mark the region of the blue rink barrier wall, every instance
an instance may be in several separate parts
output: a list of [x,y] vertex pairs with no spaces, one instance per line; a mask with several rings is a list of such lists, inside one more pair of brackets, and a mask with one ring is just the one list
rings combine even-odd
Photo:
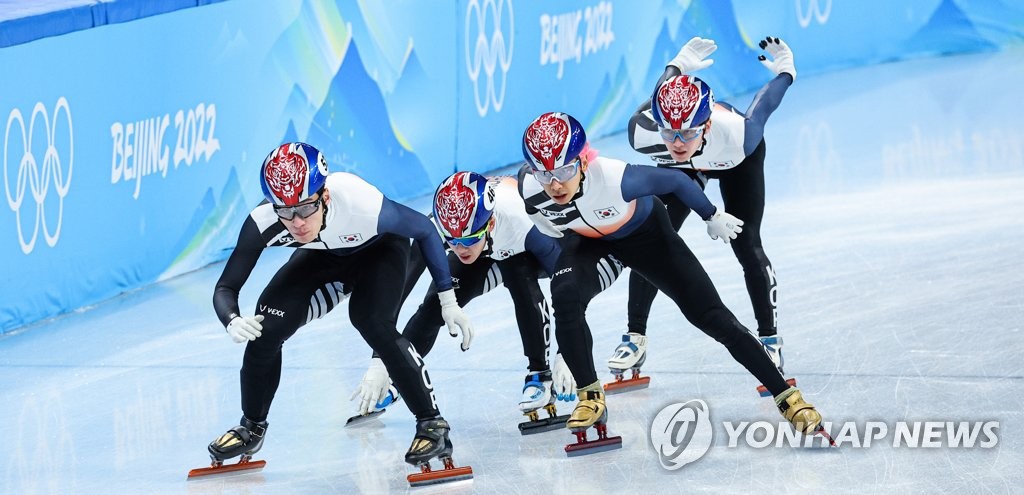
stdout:
[[48,2],[48,11],[18,11],[14,2],[0,1],[0,63],[6,70],[0,93],[0,115],[4,115],[3,200],[0,207],[0,334],[226,258],[246,213],[262,199],[257,172],[265,154],[281,141],[304,140],[324,150],[332,169],[358,173],[397,201],[424,195],[453,170],[491,171],[521,160],[519,139],[525,126],[542,111],[565,110],[584,122],[592,139],[623,130],[633,109],[647,97],[666,63],[692,35],[716,39],[715,65],[701,73],[722,100],[760,88],[771,75],[757,63],[757,41],[767,35],[783,37],[794,50],[800,77],[900,59],[997,50],[1024,40],[1024,11],[1007,3],[940,0],[911,2],[800,0],[782,3],[747,0],[682,2],[458,0],[445,9],[412,0],[382,2],[285,0]]

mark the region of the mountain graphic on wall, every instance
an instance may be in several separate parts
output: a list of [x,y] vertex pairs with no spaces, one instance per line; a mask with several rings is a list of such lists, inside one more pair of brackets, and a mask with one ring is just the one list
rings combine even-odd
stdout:
[[[233,247],[241,221],[251,205],[245,205],[236,167],[232,166],[220,194],[216,194],[213,188],[208,188],[199,204],[194,209],[190,220],[179,239],[174,242],[173,247],[169,252],[176,255],[167,264],[161,263],[156,266],[167,266],[155,279],[162,280],[179,275],[225,258]],[[217,246],[228,247],[217,250]]]
[[[684,14],[676,31],[676,36],[672,36],[667,20],[663,22],[655,39],[645,82],[649,87],[641,89],[648,94],[652,93],[667,64],[692,37],[700,37],[714,40],[718,49],[708,57],[715,61],[711,66],[691,73],[710,85],[717,99],[722,100],[754,91],[761,85],[751,85],[749,75],[751,71],[764,71],[764,84],[773,76],[758,63],[757,56],[761,54],[761,48],[748,46],[737,26],[735,14],[731,2],[692,2]],[[760,38],[751,41],[757,43]]]
[[611,134],[625,129],[634,109],[642,102],[635,97],[635,92],[630,81],[626,60],[623,55],[620,60],[614,75],[605,75],[596,94],[601,98],[595,105],[595,113],[584,123],[589,137],[594,138]]
[[294,84],[282,112],[282,118],[287,120],[290,128],[284,142],[290,142],[294,140],[300,140],[297,135],[296,122],[307,123],[312,121],[318,109],[310,100],[306,93],[303,91],[299,85]]
[[[944,0],[933,13],[929,20],[911,37],[905,43],[907,55],[937,56],[960,53],[988,51],[996,51],[998,47],[981,34],[965,13],[951,0]],[[944,48],[941,51],[935,48],[940,45]],[[935,42],[941,39],[941,44]]]
[[[773,33],[750,33],[756,38],[751,40],[753,47],[748,45],[738,27],[732,2],[692,2],[681,19],[677,32],[673,56],[694,36],[713,39],[718,48],[710,57],[716,61],[708,68],[698,71],[695,75],[710,84],[717,98],[722,100],[753,91],[769,81],[774,76],[761,65],[757,58],[763,51],[756,45],[763,37]],[[760,71],[763,75],[762,79],[751,79],[750,74]],[[751,81],[761,81],[752,84]]]
[[[647,86],[643,90],[649,94],[653,92],[656,83],[663,73],[666,65],[678,52],[686,41],[678,42],[672,37],[669,31],[668,21],[666,19],[662,24],[656,37],[654,46],[652,50],[649,64],[644,82]],[[694,35],[685,35],[687,40]]]
[[289,120],[287,126],[285,133],[282,139],[281,143],[297,142],[301,141],[298,137],[294,122],[295,121]]
[[[388,111],[399,141],[418,156],[426,159],[446,161],[445,175],[454,169],[454,135],[445,135],[444,129],[454,129],[454,95],[447,101],[448,96],[436,91],[432,92],[433,97],[424,97],[424,88],[443,86],[443,81],[430,80],[416,51],[410,43],[400,75],[397,80],[392,93],[387,98]],[[438,183],[444,177],[434,177],[430,184]],[[436,172],[439,168],[435,162],[430,167]]]
[[326,98],[314,116],[305,139],[324,153],[331,170],[352,172],[376,186],[390,199],[403,200],[428,192],[430,184],[421,162],[413,152],[401,143],[391,121],[380,89],[367,73],[356,44],[352,43],[330,85]]

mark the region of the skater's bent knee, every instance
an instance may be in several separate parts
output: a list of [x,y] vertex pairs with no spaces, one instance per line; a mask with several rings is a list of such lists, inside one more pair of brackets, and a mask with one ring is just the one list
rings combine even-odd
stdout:
[[747,329],[741,324],[729,310],[722,308],[708,311],[703,317],[699,326],[705,333],[727,347],[731,346],[742,336],[749,333]]
[[770,263],[764,251],[760,245],[736,245],[734,248],[735,255],[739,263],[745,268],[758,268],[770,264]]

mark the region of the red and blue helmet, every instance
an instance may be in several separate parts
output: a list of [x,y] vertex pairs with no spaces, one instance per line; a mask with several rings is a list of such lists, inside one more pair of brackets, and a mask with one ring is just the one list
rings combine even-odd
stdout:
[[280,145],[268,154],[262,165],[260,179],[263,192],[266,198],[271,204],[279,206],[293,206],[313,196],[324,187],[328,173],[328,168],[326,160],[321,152],[312,146],[301,142],[295,142]]
[[523,135],[522,150],[525,159],[534,170],[549,171],[569,164],[579,156],[588,141],[583,126],[573,117],[563,112],[549,112],[539,116],[528,126]]
[[714,96],[710,87],[704,81],[694,76],[688,75],[672,76],[664,81],[652,95],[651,104],[651,109],[654,120],[660,127],[670,129],[684,129],[697,127],[705,123],[710,118],[714,104]]
[[448,240],[466,237],[476,234],[485,228],[492,215],[494,207],[494,189],[486,177],[474,172],[457,172],[443,181],[436,190],[433,203],[433,214],[440,233]]

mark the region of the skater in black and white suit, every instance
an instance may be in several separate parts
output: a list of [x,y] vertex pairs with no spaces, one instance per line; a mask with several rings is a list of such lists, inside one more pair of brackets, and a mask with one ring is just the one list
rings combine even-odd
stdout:
[[[707,57],[717,49],[714,41],[695,37],[688,42],[668,65],[656,86],[652,98],[641,105],[630,119],[628,131],[629,142],[634,149],[651,157],[658,167],[679,171],[691,178],[703,188],[711,180],[717,180],[725,208],[744,221],[744,232],[730,243],[734,253],[741,266],[757,324],[758,336],[778,368],[783,370],[782,339],[777,336],[777,282],[774,269],[762,246],[761,225],[765,207],[765,143],[763,136],[767,120],[778,107],[796,75],[791,49],[779,38],[767,38],[759,43],[772,59],[761,55],[760,60],[775,76],[758,91],[747,110],[742,112],[725,102],[715,101],[713,93],[702,80],[689,74],[714,63]],[[658,290],[635,270],[630,277],[627,334],[622,341],[633,343],[634,350],[620,345],[609,360],[610,368],[627,368],[646,357],[648,315]],[[665,204],[672,227],[678,231],[691,209],[673,195],[662,195],[658,198]],[[704,104],[711,109],[710,113],[697,111]]]
[[600,290],[591,274],[591,259],[609,254],[646,277],[676,303],[688,321],[724,346],[735,360],[769,389],[784,416],[806,434],[817,429],[822,419],[814,407],[804,401],[799,390],[789,386],[755,337],[728,311],[698,260],[669,224],[667,214],[656,195],[672,194],[704,219],[711,238],[735,239],[742,234],[742,221],[713,205],[694,182],[682,173],[653,167],[632,165],[600,155],[589,147],[584,129],[576,119],[560,112],[542,114],[527,127],[523,137],[523,152],[527,162],[520,173],[520,193],[539,228],[558,238],[562,251],[556,264],[551,289],[557,341],[568,366],[577,381],[580,401],[566,425],[577,433],[595,425],[601,434],[607,415],[604,394],[596,374],[592,353],[593,341],[586,318],[587,306]]
[[[463,305],[503,284],[512,300],[528,370],[526,374],[519,407],[523,413],[535,420],[530,413],[544,407],[554,416],[553,402],[556,398],[568,401],[575,400],[576,384],[561,355],[557,355],[553,365],[549,365],[550,322],[549,307],[537,280],[553,275],[560,248],[555,239],[540,232],[527,215],[514,177],[488,177],[472,172],[459,172],[443,180],[434,193],[432,219],[448,252],[449,267],[456,282],[455,294]],[[402,334],[425,357],[433,347],[443,322],[435,288],[430,287]],[[363,416],[379,411],[397,399],[386,372],[375,357],[361,384],[351,398],[360,398],[359,411]],[[412,249],[405,292],[411,292],[426,267],[423,257]],[[595,261],[609,285],[621,272],[622,265],[607,257]]]
[[[208,450],[216,463],[239,455],[250,456],[262,447],[271,405],[280,381],[284,342],[309,321],[323,317],[350,292],[349,318],[364,340],[379,354],[417,420],[417,432],[405,460],[415,465],[436,456],[450,456],[451,444],[447,437],[448,425],[439,413],[431,384],[420,355],[396,330],[411,239],[418,240],[439,296],[444,322],[465,336],[473,334],[471,324],[456,301],[447,262],[435,239],[436,233],[427,217],[384,196],[377,188],[351,173],[328,174],[326,161],[318,150],[305,143],[288,143],[275,148],[263,162],[260,179],[267,200],[252,210],[241,228],[236,245],[215,288],[213,300],[216,313],[235,342],[247,342],[240,375],[243,418],[240,423],[211,443]],[[244,316],[238,304],[239,292],[265,248],[274,246],[294,248],[295,252],[275,274],[258,299],[255,316]]]

